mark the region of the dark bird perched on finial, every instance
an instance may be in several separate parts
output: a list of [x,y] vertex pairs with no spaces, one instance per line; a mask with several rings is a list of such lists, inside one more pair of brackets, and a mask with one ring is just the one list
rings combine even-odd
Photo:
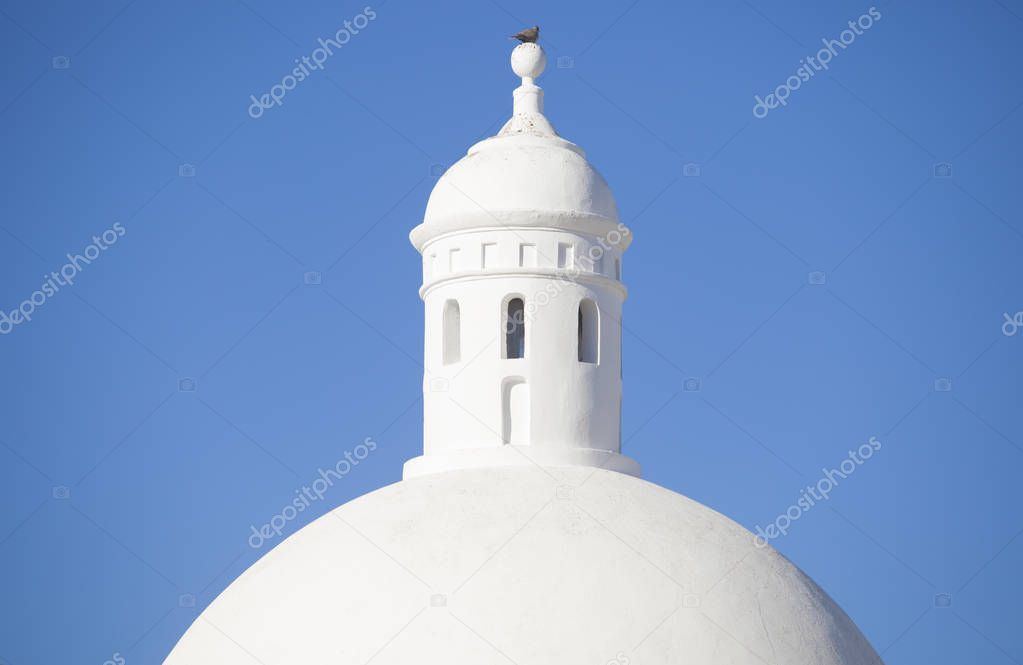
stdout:
[[517,39],[523,43],[533,43],[537,42],[540,30],[538,26],[533,26],[514,35],[510,38]]

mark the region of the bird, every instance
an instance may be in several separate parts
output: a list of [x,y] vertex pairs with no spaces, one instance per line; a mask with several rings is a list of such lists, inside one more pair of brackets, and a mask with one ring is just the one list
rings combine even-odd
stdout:
[[510,37],[512,39],[517,39],[523,43],[533,43],[537,42],[539,34],[539,26],[534,26],[524,30]]

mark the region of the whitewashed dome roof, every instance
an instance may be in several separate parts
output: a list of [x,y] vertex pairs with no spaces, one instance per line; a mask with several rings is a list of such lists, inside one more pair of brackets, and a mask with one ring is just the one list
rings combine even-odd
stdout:
[[412,241],[418,248],[427,239],[443,233],[477,227],[550,225],[555,218],[559,227],[577,225],[579,229],[600,235],[619,222],[618,210],[611,190],[604,178],[587,160],[583,149],[559,136],[543,113],[543,91],[532,82],[544,70],[545,60],[542,49],[535,43],[520,44],[512,53],[512,67],[524,82],[514,93],[513,116],[496,135],[472,146],[465,157],[454,164],[440,177],[429,198],[422,224],[412,232]]
[[773,549],[755,547],[752,534],[713,510],[646,481],[615,472],[583,468],[508,468],[453,471],[406,480],[356,499],[309,524],[268,553],[225,590],[201,615],[171,653],[166,665],[294,665],[298,663],[338,663],[480,665],[591,665],[615,661],[637,665],[763,665],[875,665],[881,662],[854,624],[818,586]]
[[429,199],[424,218],[426,224],[444,223],[447,219],[467,216],[476,217],[487,212],[505,213],[511,211],[558,211],[568,213],[596,215],[612,220],[618,220],[617,208],[612,194],[605,180],[586,159],[582,150],[573,144],[558,137],[514,134],[493,137],[475,145],[440,178]]

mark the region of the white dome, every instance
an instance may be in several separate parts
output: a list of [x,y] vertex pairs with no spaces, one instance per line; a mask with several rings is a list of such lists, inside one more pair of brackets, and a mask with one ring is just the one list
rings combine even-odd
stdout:
[[546,59],[541,48],[532,42],[517,46],[512,55],[512,66],[522,78],[523,84],[513,92],[513,115],[497,135],[473,145],[466,155],[443,174],[431,193],[422,223],[411,234],[413,243],[420,250],[428,240],[447,233],[478,228],[513,227],[557,227],[603,236],[619,222],[618,210],[608,184],[587,160],[582,149],[559,136],[543,113],[543,90],[533,83],[533,77],[542,73]]
[[169,665],[293,665],[297,663],[451,664],[456,665],[594,665],[615,661],[637,665],[699,664],[876,665],[881,661],[851,621],[806,575],[770,548],[757,549],[750,533],[716,512],[658,486],[620,473],[593,469],[532,467],[453,471],[406,480],[354,500],[301,529],[253,565],[202,613],[165,662]]
[[441,224],[452,219],[469,217],[476,218],[487,213],[528,212],[540,211],[600,216],[609,220],[618,221],[617,208],[612,194],[605,180],[587,161],[581,148],[555,136],[540,136],[528,134],[513,134],[491,138],[472,147],[466,156],[456,163],[440,178],[429,199],[424,218],[425,224]]

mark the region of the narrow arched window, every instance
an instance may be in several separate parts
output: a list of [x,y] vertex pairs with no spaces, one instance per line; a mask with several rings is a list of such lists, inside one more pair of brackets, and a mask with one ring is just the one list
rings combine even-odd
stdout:
[[452,364],[460,361],[460,308],[457,300],[447,300],[444,305],[442,319],[442,347],[443,365]]
[[502,384],[502,440],[504,444],[519,445],[528,445],[530,441],[530,407],[529,386],[522,377],[507,377]]
[[504,333],[504,357],[510,359],[524,358],[525,352],[525,325],[524,302],[522,298],[516,297],[507,301],[503,317]]
[[578,316],[578,361],[595,364],[599,363],[599,313],[596,305],[591,299],[584,299],[579,303]]

